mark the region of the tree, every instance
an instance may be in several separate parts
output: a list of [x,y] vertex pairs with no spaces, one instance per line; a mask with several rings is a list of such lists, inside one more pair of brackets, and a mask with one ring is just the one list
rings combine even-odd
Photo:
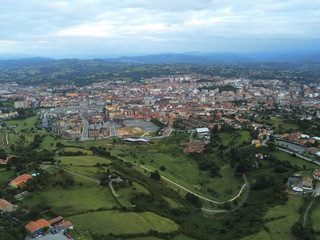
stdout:
[[155,180],[159,181],[161,178],[161,176],[157,170],[153,172],[152,171],[150,177]]
[[198,196],[195,195],[191,193],[187,192],[185,196],[185,199],[194,206],[198,208],[201,208],[202,207],[202,203]]

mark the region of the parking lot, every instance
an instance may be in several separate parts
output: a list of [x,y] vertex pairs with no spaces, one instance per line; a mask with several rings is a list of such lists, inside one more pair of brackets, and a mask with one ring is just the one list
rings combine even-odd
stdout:
[[[37,239],[42,240],[68,240],[68,238],[64,235],[62,231],[61,232],[54,234],[49,233],[38,238]],[[33,238],[29,236],[27,236],[25,240],[37,240],[35,239],[37,238]]]

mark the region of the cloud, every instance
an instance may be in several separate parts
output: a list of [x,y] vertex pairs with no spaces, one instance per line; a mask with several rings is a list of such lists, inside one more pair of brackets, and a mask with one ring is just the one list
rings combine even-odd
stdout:
[[[7,41],[8,50],[15,51],[13,44],[15,42],[16,51],[33,51],[39,54],[49,54],[58,52],[65,53],[80,52],[84,54],[92,52],[115,52],[122,53],[142,51],[151,53],[166,51],[188,51],[192,50],[213,52],[218,51],[260,51],[279,49],[288,46],[302,47],[314,45],[309,43],[320,38],[320,32],[315,30],[320,29],[320,1],[312,1],[307,3],[303,0],[259,0],[223,0],[178,0],[174,1],[170,0],[124,0],[120,1],[108,0],[54,0],[50,1],[34,0],[25,1],[11,0],[1,4],[0,19],[1,38]],[[2,45],[6,43],[0,41]]]

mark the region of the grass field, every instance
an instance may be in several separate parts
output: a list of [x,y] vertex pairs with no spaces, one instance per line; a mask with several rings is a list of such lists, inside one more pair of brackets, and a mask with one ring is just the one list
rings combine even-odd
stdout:
[[255,239],[264,240],[282,239],[291,240],[296,240],[295,236],[291,232],[291,227],[299,220],[300,216],[299,210],[303,203],[303,197],[297,196],[289,195],[289,201],[284,205],[279,205],[269,209],[264,217],[264,219],[268,220],[269,219],[283,216],[283,218],[271,221],[267,221],[265,225],[269,231],[263,230],[255,234],[241,239],[243,240],[257,240]]
[[19,130],[25,129],[29,129],[33,127],[35,127],[37,121],[39,121],[39,116],[34,116],[26,119],[20,120],[13,120],[5,121],[6,125],[11,128],[14,126],[14,129]]
[[312,223],[314,231],[315,231],[319,232],[320,230],[320,204],[318,201],[317,204],[313,210],[311,216]]
[[264,123],[272,126],[277,130],[287,131],[293,129],[293,130],[297,130],[298,128],[298,126],[294,124],[288,123],[284,119],[273,117],[272,116],[270,120],[261,119],[260,121],[264,122]]
[[296,165],[302,168],[303,168],[305,165],[307,169],[314,169],[320,167],[317,165],[299,158],[294,157],[287,153],[278,150],[274,152],[273,151],[273,155],[279,160],[284,161],[289,161],[292,165]]
[[250,141],[250,133],[247,131],[241,131],[239,132],[240,138],[236,141],[235,146],[239,146],[246,142]]
[[95,233],[102,234],[107,234],[111,233],[116,235],[121,234],[148,233],[151,229],[159,232],[170,232],[178,230],[179,226],[172,221],[172,220],[162,217],[151,212],[145,212],[139,213],[131,212],[109,211],[102,211],[98,212],[95,212],[73,216],[68,218],[74,225],[81,230],[89,230]]
[[111,192],[108,187],[90,187],[92,188],[84,187],[72,187],[66,190],[59,188],[51,188],[42,193],[42,195],[47,201],[50,206],[52,206],[52,211],[57,212],[64,215],[68,214],[77,213],[81,211],[96,210],[102,208],[110,209],[115,206],[120,206],[114,199]]
[[[188,159],[184,155],[178,156],[156,155],[153,158],[153,162],[149,161],[144,164],[147,167],[154,170],[158,170],[162,165],[166,167],[166,171],[160,171],[160,174],[174,181],[190,190],[194,191],[199,194],[210,198],[217,201],[222,201],[227,200],[235,196],[238,192],[244,181],[234,178],[234,170],[228,165],[222,166],[220,170],[221,178],[219,177],[214,178],[210,177],[208,172],[203,172],[198,170],[197,164]],[[226,182],[228,183],[228,188],[224,187]],[[213,189],[216,193],[212,193]]]
[[61,163],[64,164],[69,165],[71,164],[77,166],[93,166],[99,163],[100,164],[111,164],[112,162],[112,161],[105,158],[100,157],[96,156],[91,156],[86,155],[82,156],[63,156],[59,157],[59,160],[61,160]]
[[0,169],[0,183],[3,182],[11,180],[11,179],[14,175],[14,171],[11,170],[7,171],[4,169]]
[[128,187],[120,188],[120,189],[115,191],[118,196],[119,194],[119,197],[117,199],[121,204],[122,205],[126,207],[131,208],[132,205],[130,201],[131,197],[135,194],[142,193],[147,194],[151,193],[146,188],[139,184],[134,182],[132,186]]
[[93,152],[90,150],[85,149],[81,148],[71,147],[65,147],[63,150],[66,152],[72,152],[76,153],[77,152],[81,152],[87,155],[93,155]]

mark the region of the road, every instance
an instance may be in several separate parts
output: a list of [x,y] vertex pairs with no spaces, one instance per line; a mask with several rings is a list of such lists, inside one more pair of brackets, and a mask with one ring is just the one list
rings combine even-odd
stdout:
[[99,184],[101,183],[101,181],[97,179],[86,176],[75,172],[73,172],[64,168],[63,169],[63,170],[73,175],[81,177],[96,183]]
[[263,140],[262,144],[263,146],[267,146],[266,142],[271,138],[267,135],[266,139],[264,140]]
[[320,162],[316,160],[309,158],[300,154],[296,153],[293,151],[285,149],[278,147],[275,149],[291,154],[295,154],[297,158],[298,157],[302,159],[313,163],[320,166]]
[[[232,212],[236,211],[243,206],[243,205],[247,200],[249,195],[250,189],[250,184],[245,174],[242,175],[245,182],[245,188],[243,190],[245,191],[244,195],[245,194],[241,201],[236,208],[235,208],[231,210],[214,210],[202,208],[201,211],[208,214],[214,214],[225,213]],[[228,200],[229,202],[234,200],[241,195],[241,190],[238,195],[235,198]]]
[[108,123],[110,132],[110,136],[116,136],[116,132],[114,124],[114,121],[112,120],[111,119]]
[[285,141],[275,140],[276,145],[280,146],[285,147],[295,152],[302,153],[306,152],[305,151],[305,147],[292,143],[287,142]]
[[89,124],[88,120],[81,116],[82,118],[83,126],[82,131],[81,140],[84,141],[88,140],[88,136]]

